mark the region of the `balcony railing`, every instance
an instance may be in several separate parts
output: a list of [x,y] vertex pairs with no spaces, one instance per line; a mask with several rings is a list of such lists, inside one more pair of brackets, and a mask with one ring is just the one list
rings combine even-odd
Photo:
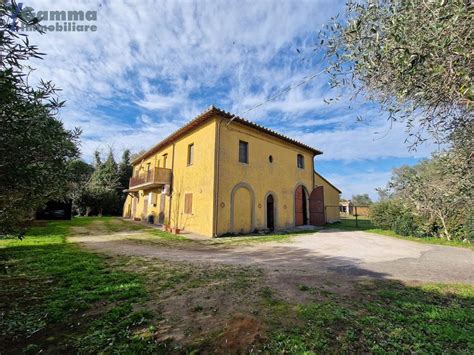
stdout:
[[129,188],[132,189],[132,188],[154,186],[169,184],[171,183],[172,171],[171,169],[163,168],[155,168],[146,172],[138,174],[138,175],[130,178],[129,184]]

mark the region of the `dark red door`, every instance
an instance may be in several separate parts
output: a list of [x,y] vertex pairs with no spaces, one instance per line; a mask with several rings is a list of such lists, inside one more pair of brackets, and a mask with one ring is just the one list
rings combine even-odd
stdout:
[[304,212],[303,205],[304,195],[303,186],[298,186],[295,192],[295,226],[299,226],[304,224]]
[[310,224],[316,226],[324,226],[325,224],[324,198],[324,193],[323,186],[316,187],[311,193],[309,201],[310,209]]
[[269,195],[267,198],[267,228],[271,229],[269,230],[274,230],[274,200],[272,195]]

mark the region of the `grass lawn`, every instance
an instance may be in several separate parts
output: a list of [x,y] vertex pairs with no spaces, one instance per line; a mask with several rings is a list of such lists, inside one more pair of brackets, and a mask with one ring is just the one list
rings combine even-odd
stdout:
[[[112,234],[118,232],[139,230],[165,242],[169,235],[111,218],[80,218],[75,220],[53,222],[33,228],[23,241],[12,239],[0,240],[0,353],[166,353],[221,352],[312,353],[371,352],[474,353],[474,287],[466,285],[408,285],[393,281],[319,279],[299,282],[296,276],[285,283],[272,284],[267,271],[253,268],[166,262],[158,259],[97,255],[66,241],[69,234],[98,232]],[[283,286],[287,293],[282,293],[278,286]]]
[[342,221],[335,223],[326,225],[326,227],[331,228],[352,231],[357,231],[357,230],[403,239],[428,244],[433,244],[466,248],[474,250],[474,246],[473,244],[460,241],[450,241],[446,239],[429,237],[423,238],[408,236],[402,236],[390,230],[386,230],[380,229],[375,227],[368,218],[358,217],[358,224],[357,228],[355,218],[345,218],[340,220]]
[[[376,281],[368,281],[356,283],[357,294],[350,297],[341,297],[334,293],[326,293],[321,300],[321,289],[301,285],[299,289],[319,297],[318,301],[305,304],[296,304],[275,298],[269,289],[265,294],[267,304],[272,308],[274,332],[269,342],[264,346],[272,353],[290,352],[295,353],[306,353],[310,352],[321,353],[414,353],[472,353],[474,349],[474,318],[473,303],[474,288],[460,285],[455,286],[429,285],[418,287],[408,287],[396,282]],[[282,317],[298,319],[300,322],[291,327],[280,329]]]
[[36,353],[43,348],[53,352],[66,351],[97,352],[113,349],[139,352],[147,349],[154,348],[155,344],[134,335],[132,329],[146,324],[151,317],[150,312],[134,307],[148,297],[140,274],[118,271],[117,267],[124,261],[119,259],[111,261],[104,257],[83,251],[76,246],[65,242],[71,226],[84,226],[98,220],[94,218],[81,218],[68,222],[51,222],[45,227],[33,227],[24,240],[0,240],[1,283],[0,300],[2,315],[0,322],[0,353],[2,347],[10,353],[21,351]]

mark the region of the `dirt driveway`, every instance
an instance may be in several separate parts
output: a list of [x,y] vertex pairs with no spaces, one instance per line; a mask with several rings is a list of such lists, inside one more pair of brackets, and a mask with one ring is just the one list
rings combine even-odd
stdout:
[[295,236],[284,242],[275,242],[253,243],[242,245],[200,243],[196,241],[182,241],[178,243],[157,241],[159,237],[149,235],[146,231],[136,231],[107,234],[84,234],[80,236],[70,237],[71,241],[77,242],[89,249],[113,255],[122,255],[205,264],[225,264],[261,267],[267,270],[278,271],[278,282],[296,280],[296,273],[299,278],[309,279],[321,277],[332,277],[348,279],[367,278],[397,279],[402,281],[456,283],[474,284],[474,252],[468,249],[424,244],[357,231],[324,230],[314,233]]

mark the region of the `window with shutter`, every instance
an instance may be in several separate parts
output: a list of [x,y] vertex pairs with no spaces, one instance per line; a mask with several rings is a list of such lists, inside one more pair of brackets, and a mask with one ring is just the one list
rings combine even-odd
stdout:
[[191,193],[186,193],[185,196],[185,200],[184,213],[187,214],[192,214],[192,200],[193,194]]
[[243,141],[239,141],[239,162],[240,162],[248,164],[248,142]]

